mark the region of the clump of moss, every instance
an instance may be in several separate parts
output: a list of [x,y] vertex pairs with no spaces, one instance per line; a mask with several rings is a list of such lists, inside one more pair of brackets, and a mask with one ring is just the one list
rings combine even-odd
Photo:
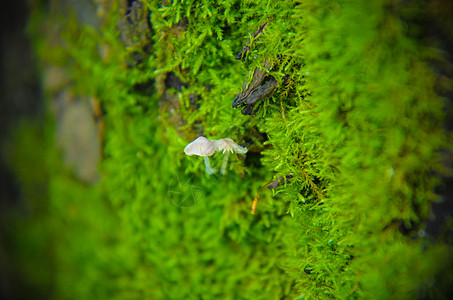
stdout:
[[[438,151],[447,144],[442,126],[442,101],[435,93],[435,74],[425,62],[436,54],[409,35],[408,28],[417,25],[400,17],[410,4],[354,1],[348,3],[307,1],[297,4],[289,1],[273,4],[260,1],[160,2],[135,0],[130,9],[116,1],[109,5],[99,2],[93,10],[96,22],[84,22],[77,10],[52,4],[55,8],[39,23],[48,35],[37,40],[38,52],[44,63],[65,66],[77,93],[99,97],[105,112],[106,132],[101,167],[102,179],[97,187],[85,187],[57,168],[51,175],[48,216],[54,226],[42,233],[55,239],[55,295],[62,298],[168,298],[318,298],[407,299],[430,294],[436,277],[451,266],[451,247],[441,242],[434,244],[422,236],[424,224],[436,199],[434,170],[440,169]],[[202,160],[186,160],[184,146],[200,134],[212,139],[229,137],[250,149],[244,161],[232,162],[232,171],[225,176],[205,176]],[[253,116],[245,116],[230,106],[242,85],[265,60],[274,62],[269,74],[278,82],[279,90],[255,105]],[[293,177],[272,191],[262,192],[257,216],[250,215],[250,206],[255,195],[265,183],[290,173]],[[147,39],[133,38],[133,26],[123,29],[125,13],[133,10],[137,17],[149,13],[149,22],[137,21],[137,33],[146,34]],[[250,50],[243,62],[234,59],[249,37],[266,21],[266,31],[256,39],[251,39]],[[48,33],[52,23],[57,22],[59,40]],[[63,20],[57,13],[63,10],[71,16]]]

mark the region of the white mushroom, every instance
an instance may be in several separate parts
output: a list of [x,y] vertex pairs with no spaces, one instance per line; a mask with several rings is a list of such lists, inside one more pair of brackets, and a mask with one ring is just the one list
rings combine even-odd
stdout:
[[216,151],[223,151],[224,155],[224,158],[221,169],[221,174],[225,174],[226,172],[226,168],[228,161],[228,157],[230,152],[234,153],[235,152],[240,154],[244,154],[247,153],[248,149],[244,147],[242,147],[236,144],[232,139],[228,138],[222,138],[224,139],[215,140],[211,140],[211,141],[215,146]]
[[211,167],[209,162],[209,158],[208,157],[213,155],[215,153],[216,149],[215,145],[210,141],[204,137],[203,136],[199,136],[199,137],[190,143],[185,147],[184,151],[186,155],[190,156],[194,155],[201,156],[204,158],[205,165],[207,174],[213,174],[217,171]]

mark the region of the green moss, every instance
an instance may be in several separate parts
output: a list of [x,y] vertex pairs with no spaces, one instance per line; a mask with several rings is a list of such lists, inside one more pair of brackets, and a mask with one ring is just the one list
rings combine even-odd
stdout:
[[[435,195],[436,180],[431,171],[440,169],[438,151],[447,144],[442,127],[442,100],[434,93],[435,75],[426,63],[434,53],[409,36],[407,26],[416,26],[401,17],[404,4],[385,1],[362,2],[306,1],[299,5],[288,1],[276,4],[259,1],[185,1],[161,6],[160,1],[141,1],[150,12],[150,41],[138,37],[129,43],[120,36],[125,24],[118,4],[97,4],[99,26],[83,23],[75,10],[66,20],[58,16],[58,10],[46,14],[46,20],[34,19],[45,28],[56,21],[63,41],[56,42],[48,30],[36,42],[42,62],[64,66],[72,79],[70,89],[81,95],[93,95],[99,98],[105,111],[106,130],[100,183],[92,187],[81,185],[62,168],[53,166],[57,153],[48,149],[49,188],[45,226],[30,222],[30,226],[38,226],[41,235],[51,239],[54,294],[56,298],[180,299],[203,298],[247,299],[306,298],[410,299],[430,295],[436,278],[451,267],[450,247],[440,242],[432,244],[421,235]],[[184,156],[184,145],[200,134],[213,138],[229,137],[251,148],[245,160],[233,158],[226,176],[205,176],[202,158]],[[245,116],[230,107],[242,84],[266,58],[277,63],[269,72],[281,85],[274,95],[258,104],[255,116]],[[266,190],[260,196],[256,216],[250,215],[250,206],[254,196],[266,182],[291,173],[294,177],[272,191]],[[252,42],[252,49],[244,62],[233,59],[246,40],[264,22],[269,22],[265,33]],[[164,85],[169,72],[179,77],[184,85],[180,89]],[[221,165],[221,154],[212,156],[213,165]],[[405,236],[397,229],[400,224],[410,231]],[[27,234],[22,241],[31,241]]]

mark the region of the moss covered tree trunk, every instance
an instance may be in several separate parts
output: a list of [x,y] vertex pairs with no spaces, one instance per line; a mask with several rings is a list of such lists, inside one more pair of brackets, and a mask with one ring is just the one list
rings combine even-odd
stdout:
[[[47,280],[52,297],[64,299],[346,299],[393,299],[436,298],[451,295],[452,247],[446,242],[452,229],[445,225],[446,239],[425,235],[426,223],[433,216],[431,206],[440,199],[434,190],[448,171],[438,153],[451,151],[445,127],[445,101],[451,93],[448,59],[440,50],[451,41],[451,23],[433,3],[390,1],[146,1],[50,1],[46,6],[36,3],[29,27],[45,77],[44,87],[51,112],[46,138],[40,142],[26,126],[17,132],[9,154],[17,171],[33,156],[27,144],[45,146],[34,166],[47,170],[48,181],[44,212],[32,217],[13,217],[5,236],[12,248],[51,249],[52,255],[19,252],[16,256],[31,286],[43,284],[37,279],[43,268],[50,273]],[[230,138],[249,151],[245,154],[230,155],[225,174],[206,175],[203,157],[184,155],[184,147],[200,135],[212,139]],[[219,171],[225,157],[218,152],[209,158],[212,166]],[[65,129],[68,114],[80,106],[83,113]],[[275,181],[260,193],[255,216],[249,212],[254,198],[266,183]],[[32,268],[29,263],[34,258],[52,262]],[[234,99],[242,99],[245,109],[232,107]],[[446,30],[431,36],[428,27]],[[18,171],[25,188],[31,183]],[[20,225],[20,218],[28,218],[26,225]]]

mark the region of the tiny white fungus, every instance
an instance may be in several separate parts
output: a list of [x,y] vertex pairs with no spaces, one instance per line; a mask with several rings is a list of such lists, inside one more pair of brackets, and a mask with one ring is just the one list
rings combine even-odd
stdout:
[[228,138],[222,138],[224,139],[215,140],[211,140],[215,146],[216,151],[222,151],[224,154],[224,158],[220,172],[222,173],[220,174],[225,174],[226,172],[226,168],[228,161],[228,157],[230,152],[235,152],[239,154],[243,154],[247,153],[248,149],[244,147],[242,147],[236,144],[232,139]]
[[217,171],[211,167],[208,157],[213,155],[216,151],[224,153],[224,157],[220,172],[221,174],[225,174],[228,161],[229,152],[234,153],[243,154],[247,153],[248,149],[240,146],[236,144],[233,140],[229,138],[225,138],[217,140],[209,140],[202,136],[199,137],[187,145],[184,150],[185,154],[189,156],[195,155],[203,157],[205,162],[206,172],[209,174],[213,174]]
[[184,150],[185,154],[189,156],[195,155],[204,157],[204,163],[205,161],[206,172],[211,175],[215,173],[217,171],[211,167],[209,162],[209,158],[208,157],[214,154],[216,150],[216,148],[214,144],[203,136],[199,136],[199,137],[187,145]]

